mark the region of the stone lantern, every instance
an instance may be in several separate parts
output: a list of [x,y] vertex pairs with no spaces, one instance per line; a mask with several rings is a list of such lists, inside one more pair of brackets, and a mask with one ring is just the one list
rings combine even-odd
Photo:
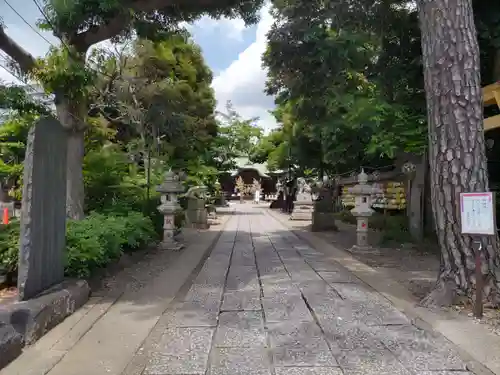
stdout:
[[351,212],[357,219],[357,247],[362,248],[369,248],[368,235],[368,231],[369,227],[368,220],[375,211],[371,208],[371,198],[372,194],[380,193],[380,189],[374,187],[368,184],[368,175],[362,170],[358,177],[358,184],[348,190],[355,198],[355,205]]
[[175,229],[175,214],[181,208],[178,202],[178,195],[184,191],[184,187],[180,181],[179,176],[175,174],[171,169],[166,174],[163,183],[156,188],[157,192],[161,193],[161,205],[157,208],[160,213],[164,215],[164,223],[163,227],[164,231],[163,235],[162,248],[170,250],[179,250],[184,246],[178,242],[175,237],[176,236]]

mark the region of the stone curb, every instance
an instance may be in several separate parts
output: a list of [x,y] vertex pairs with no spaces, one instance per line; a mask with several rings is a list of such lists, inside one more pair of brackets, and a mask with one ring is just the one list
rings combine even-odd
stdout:
[[23,343],[23,339],[21,334],[17,332],[12,325],[0,322],[0,369],[6,366],[12,361],[16,358],[22,353]]
[[[414,325],[422,329],[437,332],[443,336],[457,347],[459,353],[467,364],[468,369],[477,375],[500,375],[499,355],[495,349],[500,349],[500,338],[482,327],[467,320],[453,317],[443,311],[433,311],[417,306],[417,302],[408,290],[396,281],[384,275],[379,271],[357,260],[346,251],[338,248],[319,237],[314,233],[294,228],[284,219],[270,209],[266,209],[266,213],[288,228],[291,232],[317,250],[327,249],[326,258],[336,262],[353,274],[366,284],[389,300],[396,308],[408,316]],[[474,344],[477,335],[482,336],[479,340],[482,345]],[[486,350],[489,354],[484,354]]]
[[88,283],[82,280],[67,280],[51,288],[36,298],[26,301],[14,303],[0,309],[0,370],[20,355],[24,346],[33,344],[46,333],[65,319],[88,301],[90,294],[90,289]]

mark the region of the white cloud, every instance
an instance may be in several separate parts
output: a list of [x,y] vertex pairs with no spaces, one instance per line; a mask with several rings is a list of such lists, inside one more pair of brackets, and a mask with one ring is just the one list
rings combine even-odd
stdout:
[[267,112],[274,107],[274,103],[273,98],[265,95],[263,91],[265,87],[266,76],[266,72],[263,68],[261,59],[266,47],[266,35],[270,28],[273,22],[273,18],[269,13],[269,6],[265,6],[261,11],[261,20],[257,26],[256,35],[256,40],[244,51],[237,58],[231,65],[216,76],[213,82],[213,87],[216,93],[218,104],[218,110],[224,112],[227,100],[231,100],[235,110],[243,116],[248,117],[260,117],[259,125],[268,131],[276,127],[276,120]]
[[233,19],[223,18],[218,20],[205,16],[199,20],[192,25],[186,25],[189,31],[196,32],[217,33],[223,35],[227,38],[237,41],[242,41],[243,36],[243,32],[245,29],[245,22],[241,19]]

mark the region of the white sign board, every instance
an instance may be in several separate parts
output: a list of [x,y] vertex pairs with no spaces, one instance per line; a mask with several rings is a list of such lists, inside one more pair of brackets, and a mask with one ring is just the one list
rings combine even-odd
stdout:
[[462,234],[482,235],[496,235],[495,212],[493,193],[489,192],[485,192],[483,193],[461,193],[460,196],[461,222],[461,230]]

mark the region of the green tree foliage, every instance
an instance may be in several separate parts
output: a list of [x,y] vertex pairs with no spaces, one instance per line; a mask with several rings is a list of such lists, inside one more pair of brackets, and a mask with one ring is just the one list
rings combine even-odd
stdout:
[[2,188],[5,189],[6,187],[10,189],[10,194],[14,196],[18,196],[20,183],[22,176],[24,159],[28,132],[30,127],[35,120],[33,115],[27,115],[21,116],[11,115],[0,127],[0,179],[2,182]]
[[188,160],[195,159],[204,151],[206,146],[217,133],[217,125],[214,115],[215,101],[213,91],[211,87],[212,73],[203,60],[199,47],[184,36],[178,35],[156,42],[140,39],[134,42],[131,49],[110,54],[104,51],[99,52],[99,61],[106,70],[106,74],[101,76],[95,95],[95,112],[103,115],[117,132],[117,140],[125,146],[138,139],[137,148],[143,155],[148,149],[152,149],[154,155],[162,154],[171,166],[178,168],[186,168]]
[[[363,0],[340,1],[334,0],[328,2],[288,0],[274,3],[273,11],[277,20],[268,35],[268,49],[263,62],[270,68],[268,91],[278,95],[278,104],[296,102],[302,106],[309,101],[313,104],[295,108],[296,115],[295,122],[303,121],[307,125],[301,125],[300,135],[309,134],[301,143],[301,148],[308,147],[318,150],[313,159],[323,161],[327,169],[330,162],[345,154],[345,150],[365,152],[369,159],[380,154],[391,158],[399,151],[422,152],[426,145],[426,108],[421,57],[421,42],[417,10],[413,1],[397,0],[378,2]],[[475,0],[473,4],[481,52],[483,86],[500,79],[500,5],[487,3]],[[342,161],[345,165],[344,170],[353,162],[370,163],[355,157],[352,162]],[[363,134],[364,140],[352,134]],[[320,147],[319,139],[323,139],[323,148]],[[310,130],[318,125],[321,130]]]
[[[283,151],[287,152],[287,143],[285,139],[283,128],[273,129],[268,135],[261,138],[261,139],[252,151],[251,160],[255,163],[267,163],[270,170],[279,169],[281,163]],[[283,161],[287,157],[283,155]]]
[[79,50],[84,50],[96,43],[111,38],[126,38],[135,33],[139,36],[150,39],[163,37],[167,33],[178,30],[180,22],[192,22],[204,15],[208,15],[217,18],[224,16],[230,18],[241,17],[249,24],[255,23],[257,19],[256,12],[264,1],[233,0],[227,1],[213,0],[201,2],[193,2],[162,0],[125,1],[115,0],[96,1],[90,0],[81,0],[69,2],[58,0],[45,0],[45,10],[48,20],[41,19],[40,27],[52,30],[66,38],[68,43],[75,46]]
[[[327,4],[316,2],[287,1],[274,4],[273,11],[277,20],[268,35],[268,48],[263,61],[269,69],[267,92],[277,95],[277,102],[292,119],[294,131],[291,140],[293,153],[308,150],[299,155],[299,164],[315,169],[330,170],[338,173],[369,164],[380,158],[393,158],[399,150],[422,152],[426,142],[424,117],[425,105],[421,89],[406,89],[408,81],[422,71],[417,59],[411,64],[411,51],[419,48],[419,40],[408,39],[404,34],[411,25],[417,25],[415,16],[406,7],[391,7],[382,9],[383,5],[353,1],[357,6],[347,6],[342,2],[334,1]],[[383,24],[383,19],[391,19],[390,27]],[[400,67],[398,71],[386,67],[391,64]],[[407,75],[403,77],[403,65]]]
[[263,129],[256,124],[259,119],[257,118],[244,119],[235,111],[232,104],[229,100],[226,104],[226,113],[218,113],[222,118],[219,128],[220,134],[225,141],[228,152],[232,154],[233,157],[240,156],[244,156],[249,157],[256,145],[263,136]]

